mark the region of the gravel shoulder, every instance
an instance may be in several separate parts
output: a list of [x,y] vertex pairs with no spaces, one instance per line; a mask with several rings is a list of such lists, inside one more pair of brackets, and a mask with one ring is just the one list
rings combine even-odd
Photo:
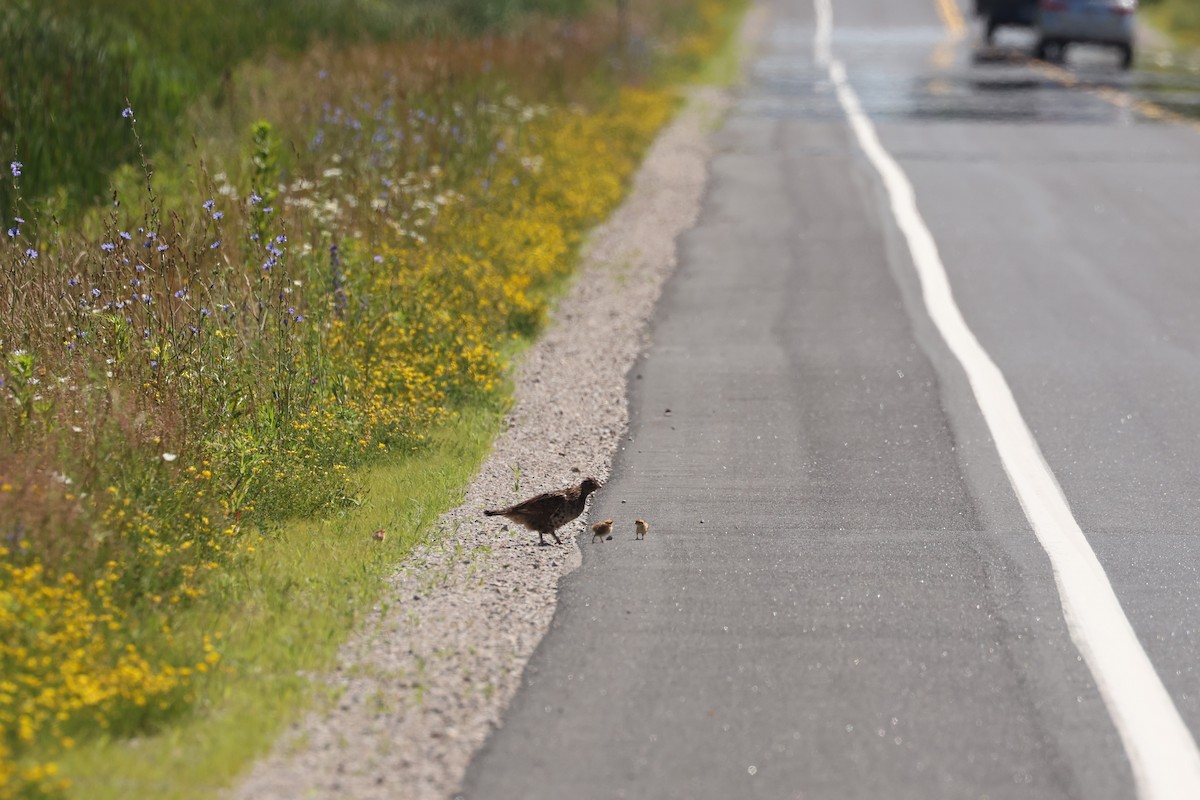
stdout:
[[291,798],[446,798],[454,792],[474,752],[484,743],[519,686],[524,666],[551,623],[560,579],[583,561],[578,536],[589,522],[586,514],[561,531],[564,546],[537,547],[537,537],[497,518],[482,518],[482,509],[507,504],[537,492],[576,483],[587,474],[605,480],[627,424],[626,374],[645,344],[646,327],[664,282],[676,265],[676,237],[695,222],[704,190],[710,153],[708,134],[728,106],[727,92],[716,88],[695,89],[684,108],[652,145],[624,204],[591,235],[576,281],[557,306],[549,327],[517,367],[515,401],[504,433],[465,494],[464,504],[442,517],[434,543],[419,548],[392,578],[383,602],[343,648],[336,670],[325,678],[339,698],[329,707],[310,714],[286,733],[270,756],[257,763],[230,796],[238,799]]

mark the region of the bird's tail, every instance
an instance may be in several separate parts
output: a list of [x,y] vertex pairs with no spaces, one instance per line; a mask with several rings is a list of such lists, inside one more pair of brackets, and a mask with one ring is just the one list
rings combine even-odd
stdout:
[[504,514],[503,510],[495,509],[489,510],[484,510],[484,516],[495,516]]

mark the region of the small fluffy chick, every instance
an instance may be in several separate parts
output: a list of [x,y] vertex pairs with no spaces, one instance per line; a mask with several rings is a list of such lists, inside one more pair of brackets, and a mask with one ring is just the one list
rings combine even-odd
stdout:
[[636,535],[636,539],[640,540],[644,538],[649,529],[649,524],[644,520],[639,518],[635,520]]
[[598,538],[602,541],[606,539],[612,540],[611,530],[614,523],[613,519],[607,519],[591,526],[593,533],[592,543],[596,542]]

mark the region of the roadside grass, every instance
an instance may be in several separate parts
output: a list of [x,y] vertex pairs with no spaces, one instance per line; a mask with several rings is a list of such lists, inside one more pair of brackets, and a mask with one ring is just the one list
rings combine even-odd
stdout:
[[1142,0],[1142,13],[1146,14],[1149,20],[1157,29],[1166,33],[1182,44],[1193,47],[1200,46],[1200,5],[1193,0]]
[[[260,540],[255,556],[214,592],[213,603],[194,609],[179,626],[224,632],[221,642],[222,668],[207,676],[197,692],[207,700],[195,713],[158,733],[131,740],[98,739],[79,746],[61,761],[61,773],[72,781],[75,795],[93,800],[122,800],[139,797],[173,800],[213,796],[254,759],[268,751],[279,731],[309,708],[324,701],[310,676],[329,669],[350,628],[379,601],[384,579],[416,544],[426,539],[439,514],[455,506],[499,429],[503,408],[483,405],[469,408],[432,434],[430,448],[394,464],[368,468],[360,474],[366,499],[361,507],[323,519],[298,520]],[[372,537],[379,527],[387,532],[383,544]]]
[[[657,39],[655,71],[637,73],[614,61],[612,15],[566,25],[540,20],[515,35],[314,49],[299,59],[268,60],[235,73],[228,98],[189,118],[204,121],[188,157],[147,151],[136,109],[120,111],[143,165],[113,174],[114,203],[61,218],[36,201],[17,213],[0,245],[0,788],[0,798],[191,795],[195,787],[221,785],[311,697],[303,673],[320,671],[354,620],[382,590],[381,577],[466,484],[506,401],[505,365],[539,332],[548,305],[569,279],[585,232],[615,208],[644,149],[675,106],[668,82],[692,76],[709,59],[735,19],[724,2],[663,0],[660,18],[639,21]],[[29,165],[11,163],[17,202]],[[361,533],[397,527],[383,547]]]
[[716,15],[715,23],[717,28],[726,33],[715,41],[715,46],[705,50],[699,61],[699,65],[693,67],[691,77],[684,71],[680,76],[684,81],[689,79],[700,84],[722,87],[728,87],[738,82],[741,77],[741,67],[744,56],[743,44],[737,34],[748,5],[748,0],[738,0],[722,5]]
[[[598,5],[594,0],[506,0],[497,3],[472,0],[407,0],[398,3],[373,0],[226,0],[220,3],[119,0],[8,0],[0,6],[0,104],[0,159],[21,161],[29,167],[26,196],[53,199],[59,215],[106,195],[110,170],[138,158],[136,148],[111,110],[117,99],[127,97],[142,115],[150,150],[169,149],[193,131],[180,122],[195,96],[211,96],[218,105],[227,99],[232,66],[271,54],[292,58],[320,41],[343,47],[355,42],[462,36],[509,28],[530,14],[579,15]],[[14,198],[11,188],[0,182],[0,212],[11,209]]]

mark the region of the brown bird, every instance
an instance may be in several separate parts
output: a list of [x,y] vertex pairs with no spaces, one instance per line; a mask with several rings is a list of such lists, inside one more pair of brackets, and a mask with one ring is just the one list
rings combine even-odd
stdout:
[[373,537],[375,541],[381,542],[385,541],[386,537],[386,531],[383,527],[378,529],[373,532]]
[[614,523],[613,519],[607,519],[591,526],[593,533],[593,537],[592,542],[594,543],[598,538],[602,540],[612,540],[611,530]]
[[649,529],[649,524],[644,520],[639,518],[635,520],[636,537],[635,538],[639,540],[644,539],[645,535]]
[[514,522],[539,533],[539,544],[545,545],[544,534],[552,535],[556,543],[563,543],[554,531],[582,514],[589,495],[602,485],[594,478],[586,478],[577,486],[543,493],[506,508],[485,510],[485,516],[503,516]]

